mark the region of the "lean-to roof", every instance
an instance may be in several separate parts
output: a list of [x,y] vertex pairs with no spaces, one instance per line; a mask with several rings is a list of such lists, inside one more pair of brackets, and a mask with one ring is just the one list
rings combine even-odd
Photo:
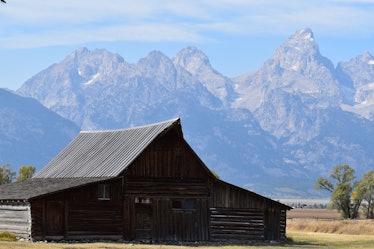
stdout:
[[98,178],[34,178],[28,179],[23,181],[6,184],[0,186],[0,202],[5,201],[12,201],[16,200],[25,201],[37,197],[49,194],[58,192],[63,190],[77,187],[96,182],[105,181],[111,178],[100,177]]

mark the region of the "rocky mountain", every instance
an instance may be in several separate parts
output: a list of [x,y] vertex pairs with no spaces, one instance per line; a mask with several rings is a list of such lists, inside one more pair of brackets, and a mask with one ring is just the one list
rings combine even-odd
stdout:
[[290,36],[257,71],[231,79],[217,72],[211,65],[207,56],[195,47],[184,48],[171,59],[158,51],[153,51],[146,57],[133,64],[128,63],[120,56],[103,49],[91,51],[85,48],[78,49],[63,60],[42,71],[24,83],[16,93],[34,98],[53,111],[74,122],[83,129],[113,129],[145,124],[181,116],[185,138],[208,166],[214,170],[225,180],[269,196],[316,196],[320,194],[312,189],[318,175],[327,175],[333,166],[340,164],[349,164],[357,170],[357,176],[367,171],[374,162],[374,143],[368,138],[374,136],[374,126],[368,114],[374,109],[369,107],[363,114],[357,106],[371,102],[371,85],[374,81],[372,57],[368,52],[349,62],[340,62],[336,68],[328,58],[321,55],[311,29],[303,29]]
[[[198,103],[205,108],[222,108],[222,102],[213,95],[196,79],[188,72],[181,67],[174,65],[173,61],[158,51],[151,52],[147,57],[140,60],[137,64],[131,65],[127,63],[118,55],[112,54],[105,50],[88,51],[85,47],[73,53],[60,63],[54,65],[36,75],[26,82],[18,91],[21,95],[32,97],[40,101],[44,105],[62,116],[71,120],[84,129],[101,129],[120,128],[142,123],[150,122],[160,116],[171,115],[182,115],[185,108],[189,108],[186,103]],[[149,119],[153,114],[157,117]]]
[[262,128],[270,132],[279,139],[288,139],[290,143],[296,143],[296,140],[302,143],[308,141],[318,134],[317,130],[320,126],[320,112],[332,108],[338,107],[342,100],[342,96],[337,78],[335,76],[334,67],[331,61],[321,55],[312,33],[310,29],[304,29],[297,32],[283,43],[275,52],[272,58],[265,62],[263,66],[253,74],[236,82],[237,86],[237,90],[240,96],[233,105],[236,107],[241,107],[246,108],[252,112],[260,123]]
[[24,165],[31,165],[39,168],[45,165],[50,160],[78,134],[80,128],[72,122],[61,117],[54,112],[48,109],[35,100],[30,98],[22,97],[4,89],[0,89],[0,165],[9,163],[13,170]]
[[374,57],[368,52],[366,52],[361,55],[354,58],[347,62],[342,62],[337,65],[337,70],[341,76],[342,89],[344,89],[346,101],[347,102],[342,105],[342,109],[348,111],[358,114],[370,120],[374,120]]
[[[246,108],[253,114],[263,130],[268,131],[271,135],[275,136],[284,156],[280,163],[284,175],[291,165],[313,177],[328,174],[332,166],[339,164],[349,164],[356,168],[358,175],[370,169],[373,162],[372,154],[374,145],[368,138],[373,135],[373,124],[369,119],[358,116],[357,106],[352,106],[349,94],[355,93],[356,99],[355,103],[363,89],[368,89],[374,78],[371,73],[374,67],[371,63],[371,56],[367,53],[347,63],[340,63],[336,69],[330,60],[320,54],[318,46],[310,29],[303,29],[298,31],[284,42],[275,52],[273,56],[258,70],[250,75],[239,77],[235,80],[239,97],[233,104],[234,107]],[[367,94],[369,100],[371,95]]]
[[173,60],[174,64],[182,67],[191,74],[198,80],[216,97],[221,100],[224,105],[229,104],[237,98],[237,94],[234,89],[234,86],[231,80],[218,72],[212,67],[207,56],[203,52],[199,50],[195,47],[188,47],[183,49],[177,53]]
[[[105,50],[98,50],[92,51],[82,48],[74,52],[59,63],[55,64],[31,78],[18,90],[19,94],[37,99],[47,107],[64,117],[73,121],[85,130],[96,129],[113,129],[146,124],[176,117],[181,117],[186,137],[208,165],[217,171],[224,178],[243,178],[253,170],[248,169],[246,173],[242,173],[236,165],[238,160],[246,163],[253,161],[253,165],[262,165],[265,169],[265,164],[258,159],[258,154],[266,152],[270,145],[256,147],[260,144],[269,144],[272,138],[260,129],[250,112],[241,108],[232,109],[226,107],[228,97],[233,91],[229,84],[230,80],[212,69],[208,72],[216,79],[221,79],[221,85],[215,88],[214,81],[210,80],[201,81],[182,66],[192,71],[192,64],[197,61],[209,68],[209,62],[197,48],[188,48],[184,51],[196,51],[196,57],[192,56],[184,59],[182,64],[181,56],[176,56],[173,61],[158,51],[154,51],[137,63],[131,65],[127,63],[120,57]],[[249,152],[247,146],[242,146],[242,137],[251,142]],[[216,96],[217,91],[209,92],[208,88],[219,89],[226,94]],[[251,126],[251,132],[247,131]],[[236,157],[231,156],[236,153]]]

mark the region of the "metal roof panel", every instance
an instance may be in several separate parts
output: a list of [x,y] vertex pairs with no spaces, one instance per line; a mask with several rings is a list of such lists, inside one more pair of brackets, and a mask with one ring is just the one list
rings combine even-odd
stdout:
[[136,159],[143,150],[159,135],[164,131],[176,124],[180,124],[180,119],[179,118],[149,125],[118,130],[90,131],[83,131],[53,159],[39,172],[33,178],[60,178],[83,177],[113,177],[117,176]]

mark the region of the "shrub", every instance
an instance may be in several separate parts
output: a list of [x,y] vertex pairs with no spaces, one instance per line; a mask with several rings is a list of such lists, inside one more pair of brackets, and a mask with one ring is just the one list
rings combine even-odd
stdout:
[[17,240],[16,236],[9,232],[1,232],[0,235],[0,241],[15,241]]

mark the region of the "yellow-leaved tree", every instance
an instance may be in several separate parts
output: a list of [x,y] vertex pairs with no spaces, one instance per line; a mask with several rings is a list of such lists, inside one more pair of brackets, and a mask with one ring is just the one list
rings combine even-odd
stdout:
[[32,177],[35,172],[36,168],[32,166],[23,166],[19,168],[18,176],[16,180],[17,182],[25,180]]

